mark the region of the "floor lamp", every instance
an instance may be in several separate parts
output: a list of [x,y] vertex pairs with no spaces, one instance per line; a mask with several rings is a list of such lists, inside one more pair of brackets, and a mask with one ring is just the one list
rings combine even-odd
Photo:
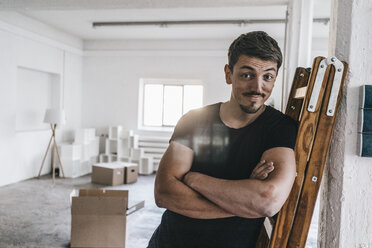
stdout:
[[39,171],[38,178],[40,178],[40,175],[51,144],[53,140],[52,153],[52,180],[54,184],[55,176],[55,154],[56,152],[58,158],[62,175],[64,178],[64,174],[62,165],[57,145],[56,141],[56,137],[55,134],[57,125],[64,124],[65,124],[65,114],[64,110],[60,109],[47,109],[45,113],[44,119],[44,123],[49,123],[52,131],[52,135],[51,137],[46,151]]

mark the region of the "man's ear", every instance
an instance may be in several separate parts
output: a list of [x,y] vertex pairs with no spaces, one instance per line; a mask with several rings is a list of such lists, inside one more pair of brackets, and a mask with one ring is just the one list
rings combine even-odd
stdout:
[[225,75],[225,79],[227,84],[232,84],[232,82],[231,78],[232,74],[228,64],[226,64],[224,68]]

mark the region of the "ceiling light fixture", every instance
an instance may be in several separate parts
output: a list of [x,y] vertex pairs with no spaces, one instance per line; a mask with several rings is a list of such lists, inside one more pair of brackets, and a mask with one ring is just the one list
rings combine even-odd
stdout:
[[[250,24],[268,24],[285,23],[286,19],[241,19],[239,20],[193,20],[171,21],[129,21],[97,22],[93,22],[92,25],[93,28],[110,27],[122,27],[128,26],[126,27],[135,26],[158,26],[163,28],[169,26],[192,25],[233,25],[244,26]],[[328,18],[314,18],[313,21],[322,23],[326,25],[330,19]]]

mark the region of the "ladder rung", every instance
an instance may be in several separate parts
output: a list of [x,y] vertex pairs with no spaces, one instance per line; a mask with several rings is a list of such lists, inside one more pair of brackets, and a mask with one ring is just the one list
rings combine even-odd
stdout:
[[298,89],[297,87],[294,98],[296,99],[300,99],[305,97],[306,96],[307,86],[299,88]]

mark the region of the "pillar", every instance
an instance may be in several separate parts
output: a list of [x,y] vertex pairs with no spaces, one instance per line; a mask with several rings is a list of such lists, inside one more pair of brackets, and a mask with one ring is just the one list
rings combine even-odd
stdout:
[[372,247],[372,158],[358,157],[357,152],[357,142],[359,110],[359,89],[361,85],[372,84],[372,33],[370,26],[372,19],[372,0],[332,0],[332,9],[330,25],[329,55],[333,55],[349,63],[348,75],[344,89],[333,135],[328,162],[322,187],[321,200],[320,224],[318,238],[318,247],[325,248],[363,248]]

